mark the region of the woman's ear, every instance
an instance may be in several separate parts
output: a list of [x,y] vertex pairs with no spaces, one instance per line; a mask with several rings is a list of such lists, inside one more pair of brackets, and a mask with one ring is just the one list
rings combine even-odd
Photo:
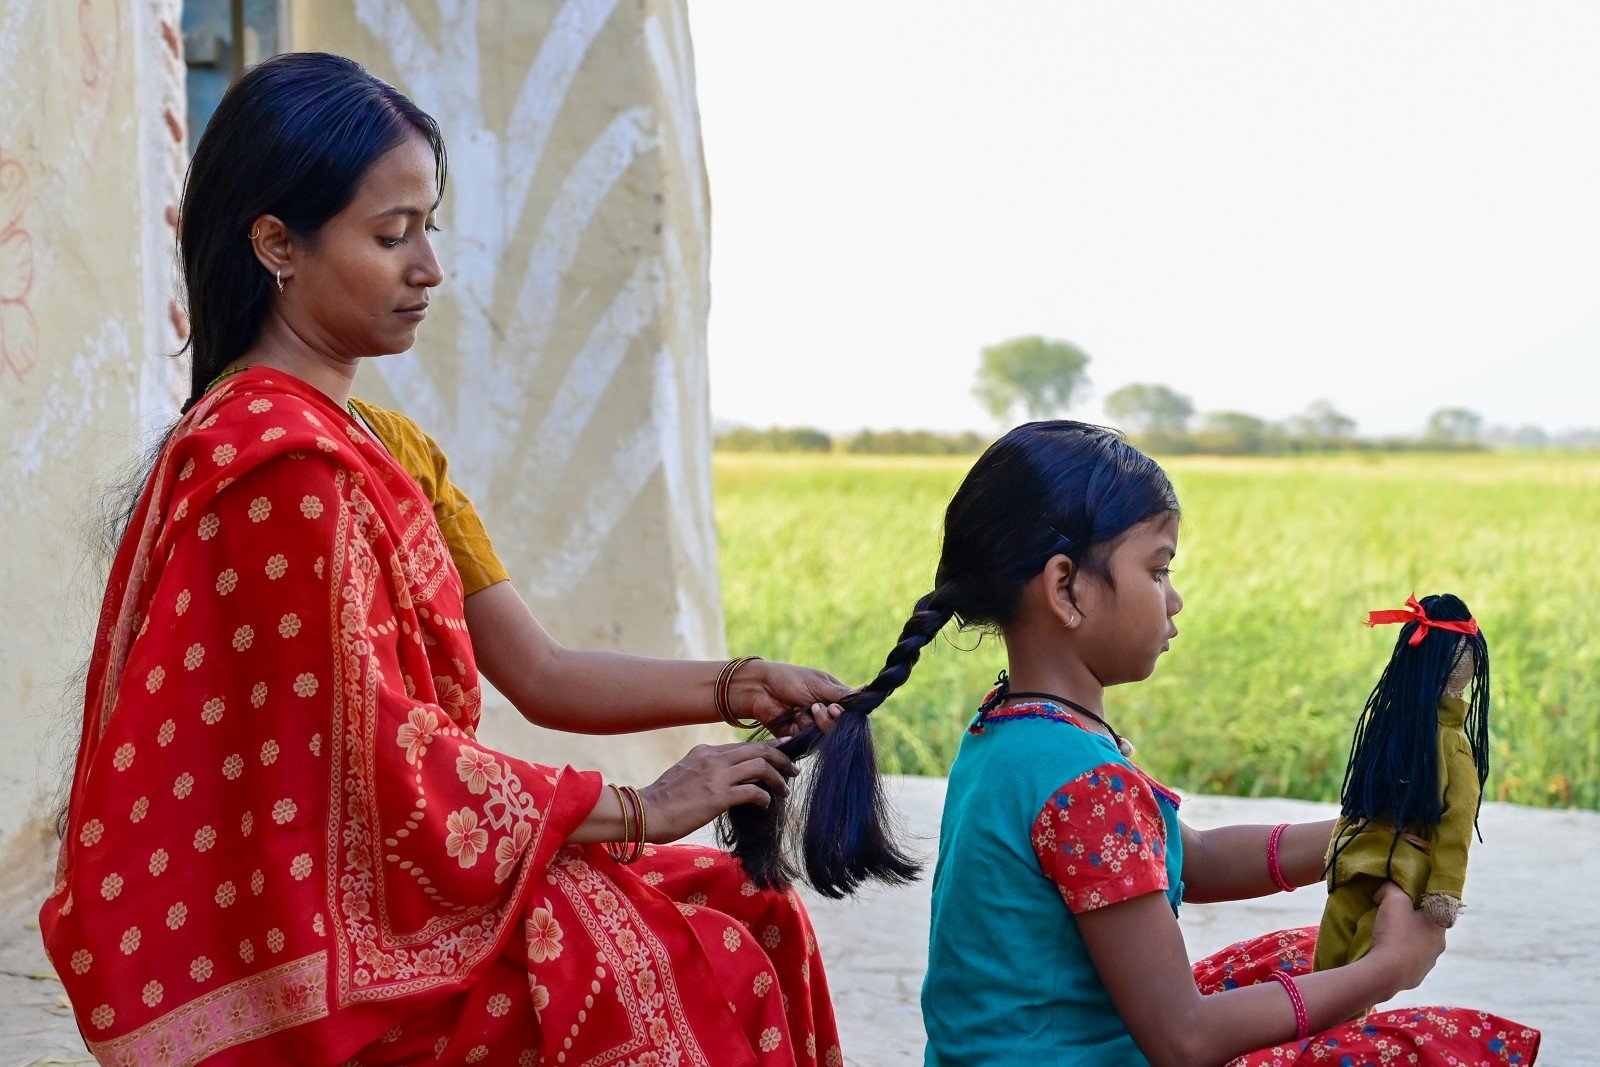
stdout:
[[269,275],[286,281],[293,276],[289,231],[283,222],[275,215],[263,214],[253,221],[249,236],[255,256]]

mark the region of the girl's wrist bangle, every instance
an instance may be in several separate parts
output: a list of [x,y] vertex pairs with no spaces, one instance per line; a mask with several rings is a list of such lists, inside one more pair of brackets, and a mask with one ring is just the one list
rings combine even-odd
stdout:
[[1280,840],[1289,823],[1282,823],[1275,826],[1269,834],[1267,846],[1267,860],[1269,876],[1278,889],[1284,892],[1293,892],[1296,887],[1287,881],[1282,872],[1279,861],[1279,850]]
[[1303,998],[1293,977],[1281,971],[1271,971],[1270,978],[1282,985],[1289,997],[1295,1014],[1296,1040],[1305,1040],[1309,1035],[1309,1024],[1308,1015]]

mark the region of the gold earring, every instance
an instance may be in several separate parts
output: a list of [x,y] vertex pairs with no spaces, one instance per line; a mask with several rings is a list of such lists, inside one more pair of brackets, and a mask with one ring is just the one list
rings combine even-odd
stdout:
[[258,228],[253,228],[249,235],[249,239],[253,241],[258,238]]
[[281,274],[281,267],[275,272],[275,276],[278,290],[281,294],[284,290],[284,283]]

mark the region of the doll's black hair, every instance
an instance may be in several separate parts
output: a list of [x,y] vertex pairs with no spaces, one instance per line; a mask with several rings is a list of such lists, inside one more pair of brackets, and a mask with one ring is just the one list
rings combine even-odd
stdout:
[[869,878],[896,884],[914,879],[920,868],[894,840],[879,779],[868,716],[907,680],[924,647],[954,618],[963,626],[1002,630],[1014,620],[1024,586],[1058,553],[1068,556],[1075,568],[1111,580],[1105,564],[1117,539],[1142,522],[1179,511],[1175,490],[1160,466],[1127,443],[1116,431],[1071,420],[1031,422],[1013,429],[988,448],[970,470],[948,505],[934,588],[918,601],[878,676],[839,702],[845,711],[825,738],[814,726],[783,742],[783,750],[795,760],[816,752],[816,767],[795,781],[793,803],[775,797],[768,809],[746,804],[730,810],[719,824],[719,837],[737,854],[753,881],[764,888],[787,886],[797,872],[785,846],[784,829],[793,816],[805,825],[799,852],[808,882],[825,896],[844,897]]
[[[1482,630],[1472,636],[1430,627],[1416,646],[1409,643],[1421,623],[1413,620],[1402,627],[1389,662],[1367,702],[1356,728],[1341,793],[1341,814],[1352,823],[1367,820],[1387,822],[1403,833],[1423,833],[1441,822],[1437,705],[1458,655],[1458,645],[1465,642],[1475,659],[1465,729],[1476,767],[1479,786],[1479,804],[1489,772],[1489,656]],[[1464,602],[1449,593],[1425,597],[1419,602],[1428,618],[1437,621],[1465,621],[1473,617]]]

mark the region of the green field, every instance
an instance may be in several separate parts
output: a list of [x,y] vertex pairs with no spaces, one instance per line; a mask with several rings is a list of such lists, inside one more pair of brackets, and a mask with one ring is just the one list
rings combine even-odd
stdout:
[[[1173,580],[1186,601],[1173,647],[1150,680],[1107,693],[1107,717],[1138,745],[1141,764],[1180,788],[1202,792],[1337,799],[1351,728],[1392,647],[1395,631],[1361,626],[1368,609],[1400,606],[1408,593],[1456,592],[1471,604],[1491,644],[1493,681],[1491,798],[1542,806],[1600,807],[1600,587],[1600,459],[1474,455],[1231,460],[1191,459],[1167,463],[1186,510]],[[854,684],[875,674],[915,600],[931,587],[943,508],[971,460],[721,455],[715,461],[716,508],[729,649],[824,667]],[[928,650],[909,683],[873,717],[881,762],[890,773],[944,774],[973,709],[1005,659],[998,641],[951,628]]]

